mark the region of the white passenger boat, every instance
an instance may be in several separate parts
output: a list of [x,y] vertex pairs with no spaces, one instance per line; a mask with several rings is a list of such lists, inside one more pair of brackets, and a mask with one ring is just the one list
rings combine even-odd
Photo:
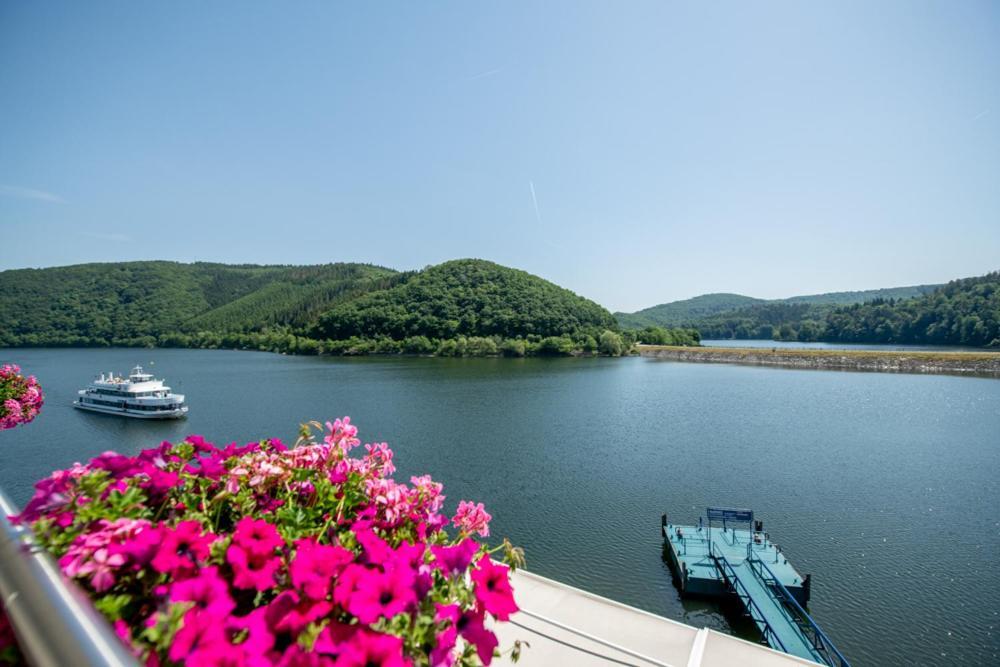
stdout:
[[183,417],[188,411],[183,395],[171,393],[171,389],[151,374],[144,372],[141,366],[136,366],[126,378],[117,376],[112,373],[102,374],[85,389],[78,392],[79,398],[72,403],[76,408],[98,412],[142,419],[166,419]]

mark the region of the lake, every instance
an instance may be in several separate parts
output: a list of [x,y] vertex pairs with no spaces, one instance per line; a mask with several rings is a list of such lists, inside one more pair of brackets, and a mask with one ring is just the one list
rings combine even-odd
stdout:
[[[0,350],[0,361],[14,361],[38,376],[47,396],[41,416],[31,425],[0,433],[0,484],[20,504],[30,496],[32,482],[48,473],[112,448],[127,453],[197,432],[218,443],[276,436],[292,442],[300,422],[350,415],[365,442],[386,441],[395,449],[399,480],[426,472],[444,484],[450,510],[462,499],[482,500],[494,517],[492,532],[524,547],[530,571],[672,618],[728,631],[731,627],[714,604],[680,600],[663,557],[658,522],[665,511],[677,522],[695,522],[708,504],[751,507],[800,572],[813,574],[812,614],[854,665],[997,664],[1000,651],[1000,381],[982,378],[795,370],[715,364],[688,364],[640,358],[550,359],[319,358],[230,351],[117,349]],[[139,362],[188,398],[190,415],[180,422],[148,422],[75,411],[69,403],[99,371],[124,372]]]

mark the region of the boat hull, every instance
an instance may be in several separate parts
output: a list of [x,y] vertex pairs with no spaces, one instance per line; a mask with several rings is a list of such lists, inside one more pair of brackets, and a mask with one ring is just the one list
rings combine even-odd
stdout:
[[155,411],[138,411],[127,408],[123,408],[107,406],[80,404],[79,401],[74,401],[73,406],[78,409],[82,410],[131,418],[153,420],[178,419],[185,417],[188,410],[187,405],[175,410]]

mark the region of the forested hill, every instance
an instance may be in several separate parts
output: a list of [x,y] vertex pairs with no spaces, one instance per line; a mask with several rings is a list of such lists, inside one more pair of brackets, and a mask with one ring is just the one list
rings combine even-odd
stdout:
[[638,329],[649,326],[661,326],[665,327],[684,326],[708,316],[723,312],[727,312],[764,302],[764,300],[738,294],[724,293],[715,293],[702,295],[689,299],[661,304],[632,313],[614,313],[622,327],[629,329]]
[[[767,300],[732,293],[717,293],[707,294],[684,300],[661,304],[632,313],[615,313],[616,318],[625,329],[636,329],[648,326],[675,327],[692,327],[699,328],[707,322],[713,322],[731,315],[739,317],[738,313],[752,313],[754,308],[763,312],[814,313],[809,308],[784,308],[788,305],[801,304],[821,306],[849,305],[879,299],[902,299],[915,297],[932,292],[942,285],[918,285],[914,286],[796,296],[780,299]],[[775,324],[766,317],[763,324]],[[708,333],[703,330],[703,335],[708,337]]]
[[335,302],[351,295],[391,285],[398,274],[390,269],[360,264],[335,264],[303,267],[239,265],[148,261],[123,263],[89,264],[53,268],[0,271],[0,345],[69,345],[154,344],[160,336],[187,331],[253,331],[273,325],[305,326]]
[[391,289],[374,292],[338,305],[321,317],[315,329],[316,338],[340,339],[384,335],[397,339],[420,335],[436,338],[453,338],[460,335],[512,338],[534,335],[546,337],[581,331],[596,333],[617,327],[614,317],[604,308],[565,289],[528,273],[480,260],[454,260],[427,269]]
[[[144,345],[207,347],[245,347],[307,353],[327,351],[336,353],[401,352],[456,354],[561,354],[624,349],[615,318],[601,306],[529,273],[480,260],[456,260],[415,272],[397,272],[383,267],[349,263],[314,266],[269,266],[163,262],[157,261],[82,265],[0,272],[0,346],[35,346]],[[677,332],[677,341],[692,342],[691,332]],[[664,336],[662,329],[647,335]]]
[[898,301],[882,299],[852,306],[839,308],[829,313],[826,318],[823,339],[832,341],[913,344],[934,344],[1000,347],[1000,270],[980,277],[955,280],[929,294],[917,298]]
[[[694,327],[704,339],[762,339],[834,342],[1000,346],[1000,273],[995,272],[982,277],[957,280],[942,286],[925,285],[860,292],[846,292],[758,302],[731,310],[721,310],[679,322],[673,319],[664,324]],[[626,327],[631,321],[618,315]]]

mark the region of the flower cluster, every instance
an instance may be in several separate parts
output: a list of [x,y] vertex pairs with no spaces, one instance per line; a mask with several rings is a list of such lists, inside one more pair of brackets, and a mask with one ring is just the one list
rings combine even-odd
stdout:
[[[295,665],[489,665],[499,649],[491,624],[506,620],[518,610],[509,579],[510,569],[490,556],[501,550],[510,567],[519,564],[522,554],[507,543],[491,550],[473,537],[488,535],[489,516],[481,506],[462,501],[454,518],[444,517],[442,487],[428,476],[413,477],[408,485],[393,480],[393,452],[383,443],[366,446],[359,457],[351,452],[360,445],[356,427],[346,418],[327,423],[322,442],[313,439],[309,426],[292,449],[275,440],[217,447],[195,435],[178,444],[165,443],[132,457],[107,453],[42,480],[18,520],[31,525],[40,543],[58,558],[63,572],[80,583],[123,640],[146,665],[234,666]],[[9,632],[0,613],[0,657]]]
[[35,376],[24,377],[19,366],[8,364],[0,367],[0,430],[13,428],[21,424],[26,424],[32,421],[38,414],[43,404],[43,394]]

